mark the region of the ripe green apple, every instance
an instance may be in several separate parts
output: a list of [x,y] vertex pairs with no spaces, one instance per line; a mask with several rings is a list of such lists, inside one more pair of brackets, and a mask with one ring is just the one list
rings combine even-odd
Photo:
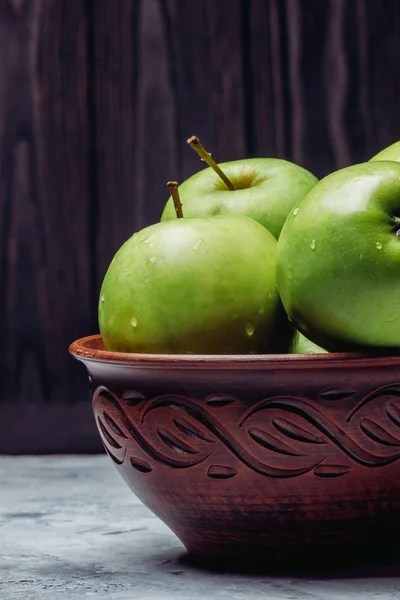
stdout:
[[[236,189],[230,190],[221,178],[210,167],[203,169],[186,180],[179,187],[185,218],[209,217],[221,214],[232,214],[248,216],[263,225],[277,238],[290,211],[300,200],[318,181],[314,175],[302,167],[284,160],[272,158],[251,158],[219,164],[219,166]],[[167,203],[162,214],[161,221],[176,219],[172,197]]]
[[294,354],[307,354],[326,353],[328,352],[307,338],[297,330],[294,335],[291,353]]
[[400,163],[378,161],[351,166],[336,172],[321,180],[290,214],[283,228],[277,247],[277,283],[284,306],[291,320],[303,334],[317,344],[330,351],[400,346]]
[[393,161],[400,162],[400,141],[398,141],[385,148],[373,157],[369,161]]
[[148,353],[207,354],[266,353],[288,352],[293,331],[284,311],[277,291],[275,275],[276,240],[265,228],[247,217],[226,215],[211,218],[195,219],[180,218],[176,220],[154,224],[134,234],[116,253],[105,276],[100,293],[99,310],[99,325],[105,347],[109,350]]

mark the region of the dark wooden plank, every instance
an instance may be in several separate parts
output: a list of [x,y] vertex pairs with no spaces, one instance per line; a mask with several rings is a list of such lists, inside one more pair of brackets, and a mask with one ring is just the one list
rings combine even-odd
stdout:
[[179,179],[185,179],[203,167],[198,158],[186,145],[186,139],[192,135],[197,135],[217,160],[222,161],[239,158],[247,153],[247,147],[245,103],[245,80],[243,56],[243,4],[240,0],[199,2],[195,0],[188,0],[184,3],[177,0],[167,0],[162,3],[167,31],[168,30],[170,71],[174,85],[176,112],[178,117],[176,130],[179,167]]
[[245,107],[247,121],[248,155],[264,157],[273,156],[289,159],[292,157],[291,139],[291,127],[292,121],[289,103],[288,58],[285,6],[278,0],[254,0],[247,4],[243,14],[244,32],[243,44],[246,103]]
[[177,176],[177,166],[175,140],[175,108],[171,81],[168,66],[167,35],[160,5],[157,0],[114,2],[100,0],[93,3],[93,39],[94,49],[93,82],[94,88],[92,104],[95,116],[96,130],[97,217],[96,230],[98,289],[110,260],[119,246],[138,229],[160,218],[162,208],[168,197],[167,181]]
[[251,153],[268,155],[272,153],[298,162],[322,176],[337,168],[368,159],[379,149],[400,138],[400,125],[395,108],[400,89],[399,63],[392,58],[399,53],[400,41],[399,34],[400,6],[397,2],[377,3],[372,0],[358,0],[354,2],[343,0],[330,0],[322,3],[317,0],[287,0],[283,2],[255,0],[249,3],[250,43],[252,52],[248,52],[253,89],[248,93],[253,116],[251,135]]
[[400,54],[400,3],[396,1],[382,2],[374,2],[374,0],[358,0],[354,3],[347,3],[346,26],[347,54],[350,64],[349,82],[353,86],[346,114],[346,130],[354,163],[366,160],[382,148],[400,139],[400,121],[398,117],[398,99],[400,95],[400,62],[398,58]]
[[[29,33],[30,15],[25,18],[20,15],[20,7],[10,2],[4,0],[0,1],[0,66],[1,76],[0,109],[0,212],[1,216],[0,229],[0,382],[2,399],[8,390],[12,390],[15,379],[16,351],[16,338],[20,329],[16,320],[18,313],[18,303],[22,300],[17,297],[16,283],[17,261],[17,246],[14,232],[18,228],[15,203],[20,195],[24,206],[29,195],[26,179],[30,152],[28,145],[26,132],[22,131],[24,122],[29,124],[31,120],[31,108],[26,92],[28,76],[27,53],[23,39]],[[26,229],[29,225],[25,217],[20,225]],[[25,117],[23,122],[20,117],[21,113]],[[19,168],[15,169],[16,161]],[[20,194],[16,192],[18,186]],[[34,257],[34,253],[28,259]],[[9,326],[10,320],[13,326]]]
[[135,125],[136,91],[138,60],[137,52],[138,10],[138,2],[129,0],[125,2],[111,2],[107,0],[89,1],[90,13],[90,98],[91,140],[93,151],[92,188],[96,198],[96,214],[92,226],[93,242],[96,248],[96,294],[109,262],[117,249],[126,238],[133,233],[140,218],[141,207],[136,197],[135,181],[136,175],[135,154],[134,150],[137,145]]
[[[209,51],[210,59],[209,66],[211,73],[210,89],[213,102],[213,114],[208,116],[214,124],[217,144],[215,150],[215,154],[218,160],[229,160],[241,158],[247,154],[245,102],[245,85],[248,81],[244,71],[243,54],[243,3],[238,0],[232,0],[228,3],[215,1],[206,3],[208,27],[204,37],[209,43]],[[196,64],[192,66],[196,69]]]
[[177,139],[176,132],[178,120],[174,86],[169,69],[168,32],[164,18],[162,4],[157,0],[141,0],[138,23],[138,52],[139,64],[136,89],[137,95],[135,162],[135,187],[136,208],[139,213],[138,226],[141,227],[158,221],[165,203],[169,195],[166,183],[179,177],[177,155]]
[[47,350],[47,359],[52,379],[51,397],[74,398],[77,388],[72,375],[75,370],[75,363],[66,368],[65,348],[68,341],[86,330],[87,324],[92,322],[91,274],[92,260],[88,234],[91,228],[88,177],[88,148],[86,42],[87,26],[83,2],[43,0],[37,4],[36,23],[36,49],[33,67],[33,97],[34,103],[37,158],[38,186],[43,225],[42,237],[46,245],[45,263],[47,304],[46,308]]
[[[2,216],[1,243],[1,367],[2,401],[0,405],[0,453],[17,449],[44,451],[66,449],[65,438],[73,447],[80,434],[75,435],[76,417],[89,411],[75,404],[79,399],[87,403],[86,378],[82,369],[68,356],[67,349],[69,342],[86,332],[93,322],[93,298],[91,294],[91,273],[92,257],[88,242],[90,215],[87,156],[88,148],[86,65],[86,20],[83,2],[40,0],[22,2],[0,1],[0,77],[2,88],[0,99],[0,208]],[[86,440],[86,448],[99,448],[94,426],[87,420],[84,428],[92,432]],[[65,415],[59,422],[65,429],[63,435],[52,429],[55,413]]]

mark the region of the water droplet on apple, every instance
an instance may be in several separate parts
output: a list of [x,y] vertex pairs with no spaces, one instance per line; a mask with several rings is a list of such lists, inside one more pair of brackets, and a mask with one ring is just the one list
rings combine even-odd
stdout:
[[152,257],[149,259],[151,264],[152,264],[156,263],[157,259],[154,257]]
[[311,250],[315,250],[316,246],[316,241],[314,238],[311,242],[310,246]]
[[289,280],[293,280],[294,271],[293,270],[291,267],[289,267],[287,272],[287,276]]
[[265,311],[264,308],[260,308],[258,312],[260,316],[264,315]]
[[255,328],[253,324],[252,323],[248,323],[245,325],[245,329],[247,336],[252,337],[255,331]]
[[359,256],[359,259],[362,260],[363,259],[363,255],[362,252]]
[[200,246],[203,242],[204,241],[201,237],[197,242],[193,248],[193,250],[197,251]]
[[131,321],[130,322],[131,326],[134,328],[136,328],[138,323],[138,321],[136,317],[132,317]]
[[383,246],[381,242],[376,242],[376,248],[379,250],[381,250]]
[[296,207],[293,212],[293,215],[296,216],[297,216],[299,212],[299,208],[297,207]]
[[104,302],[104,295],[102,295],[101,298],[101,302]]

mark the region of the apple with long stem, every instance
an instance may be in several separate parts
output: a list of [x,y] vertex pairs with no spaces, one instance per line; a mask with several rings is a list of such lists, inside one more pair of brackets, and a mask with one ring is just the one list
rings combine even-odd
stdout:
[[[312,173],[293,163],[278,158],[251,158],[222,163],[218,165],[202,145],[197,137],[193,136],[187,142],[209,166],[193,175],[180,185],[180,193],[186,218],[201,218],[227,214],[248,216],[262,225],[278,238],[283,225],[289,213],[297,204],[316,184],[318,180]],[[176,218],[173,201],[170,196],[162,214],[161,221],[172,220]]]

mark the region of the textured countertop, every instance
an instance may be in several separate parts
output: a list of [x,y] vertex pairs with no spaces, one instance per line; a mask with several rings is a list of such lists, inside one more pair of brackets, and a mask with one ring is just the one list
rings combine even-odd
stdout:
[[400,563],[391,565],[325,574],[275,574],[255,575],[215,572],[194,566],[187,557],[181,544],[168,528],[149,512],[129,490],[105,456],[89,457],[0,457],[0,600],[13,600],[17,598],[41,600],[93,598],[97,600],[219,599],[240,600],[266,599],[271,600],[348,600],[360,598],[386,600],[400,598]]

